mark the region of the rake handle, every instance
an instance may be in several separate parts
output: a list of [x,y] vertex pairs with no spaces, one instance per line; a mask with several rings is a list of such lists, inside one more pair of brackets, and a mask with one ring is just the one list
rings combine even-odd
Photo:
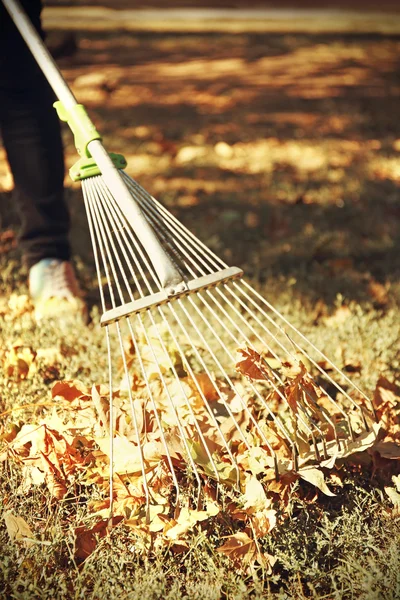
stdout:
[[[128,221],[132,226],[145,249],[158,275],[161,285],[170,296],[181,292],[187,287],[180,273],[162,246],[154,231],[147,221],[138,205],[130,193],[100,140],[98,134],[97,139],[87,142],[87,149],[95,161],[101,173],[106,184],[118,201]],[[18,0],[2,0],[13,21],[38,64],[57,97],[67,112],[77,107],[78,103],[55,62]],[[88,118],[89,125],[96,131]]]

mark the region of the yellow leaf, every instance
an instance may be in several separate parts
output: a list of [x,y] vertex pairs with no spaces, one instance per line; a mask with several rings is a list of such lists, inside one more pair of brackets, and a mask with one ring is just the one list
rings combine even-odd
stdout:
[[[114,438],[113,445],[113,452],[114,472],[120,474],[128,474],[141,472],[142,466],[141,454],[138,446],[124,437],[119,436]],[[146,472],[155,468],[160,462],[162,455],[160,445],[155,442],[146,442],[143,446],[143,459]],[[110,459],[110,436],[98,437],[93,439],[98,445],[101,451]]]
[[271,505],[271,501],[267,498],[263,487],[261,483],[254,476],[250,476],[246,483],[244,497],[245,501],[244,508],[249,514],[256,512],[261,511],[268,509]]
[[274,557],[266,553],[262,553],[254,540],[249,537],[246,532],[239,532],[226,538],[226,542],[222,546],[217,549],[218,553],[224,554],[230,558],[237,568],[250,565],[257,561],[266,570],[268,575],[272,572],[272,568],[276,561]]
[[187,508],[182,508],[178,518],[172,527],[167,529],[165,534],[168,539],[173,540],[177,540],[191,529],[198,523],[218,514],[219,510],[218,506],[213,503],[208,503],[206,511],[191,510]]
[[306,467],[297,471],[297,472],[301,478],[315,486],[321,490],[325,495],[330,496],[336,496],[328,487],[325,481],[323,472],[317,468],[311,467]]
[[25,520],[21,517],[13,515],[10,511],[4,513],[4,519],[9,536],[11,541],[22,542],[27,546],[33,545],[35,543],[34,539],[34,535],[31,529]]

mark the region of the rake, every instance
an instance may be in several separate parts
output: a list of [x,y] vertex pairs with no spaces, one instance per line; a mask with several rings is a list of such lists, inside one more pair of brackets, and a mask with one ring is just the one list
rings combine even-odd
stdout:
[[44,45],[16,0],[2,0],[59,99],[55,104],[59,117],[71,127],[80,159],[70,171],[72,179],[81,181],[97,273],[102,310],[101,324],[105,329],[109,368],[109,390],[108,424],[103,424],[110,438],[106,451],[110,466],[110,502],[112,511],[116,485],[132,474],[146,509],[168,496],[178,508],[185,501],[201,504],[204,489],[240,488],[243,471],[248,471],[267,479],[278,479],[287,471],[297,471],[307,465],[331,465],[375,434],[373,404],[360,388],[244,279],[242,270],[226,264],[124,171],[126,162],[121,155],[107,153],[83,106],[78,104]]

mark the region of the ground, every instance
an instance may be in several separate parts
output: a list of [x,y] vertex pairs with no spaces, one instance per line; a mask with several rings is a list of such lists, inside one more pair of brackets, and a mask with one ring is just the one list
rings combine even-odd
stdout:
[[[375,34],[195,33],[96,31],[87,33],[77,30],[78,54],[60,64],[79,101],[86,105],[109,150],[122,152],[128,160],[127,172],[171,210],[187,226],[227,262],[243,267],[249,279],[323,350],[355,375],[357,382],[372,395],[379,377],[398,385],[400,376],[399,320],[400,282],[400,128],[398,116],[400,85],[400,37]],[[43,486],[23,493],[20,467],[9,461],[1,466],[3,506],[23,518],[40,534],[35,548],[11,543],[4,525],[1,530],[3,556],[0,572],[0,587],[3,598],[275,598],[400,599],[399,517],[385,489],[392,486],[391,477],[399,473],[398,461],[343,467],[332,499],[316,494],[304,482],[291,490],[286,513],[262,545],[276,560],[270,574],[260,568],[233,569],[228,559],[214,550],[222,543],[222,529],[207,534],[200,530],[189,550],[177,555],[166,551],[143,558],[134,551],[130,530],[118,528],[102,541],[83,564],[74,555],[76,527],[86,516],[85,494],[53,504]],[[80,379],[86,386],[105,382],[107,367],[91,249],[79,186],[67,183],[67,195],[73,219],[72,242],[78,273],[92,312],[92,324],[70,332],[36,327],[24,299],[26,274],[20,267],[20,252],[12,233],[19,231],[4,161],[0,165],[0,225],[1,326],[0,357],[5,372],[0,382],[0,408],[4,444],[12,427],[37,419],[52,410],[51,388],[58,379]],[[20,346],[37,350],[55,348],[62,354],[57,360],[42,352],[42,363],[29,373],[10,372],[10,349]],[[65,130],[66,161],[70,165],[77,159],[69,131]]]

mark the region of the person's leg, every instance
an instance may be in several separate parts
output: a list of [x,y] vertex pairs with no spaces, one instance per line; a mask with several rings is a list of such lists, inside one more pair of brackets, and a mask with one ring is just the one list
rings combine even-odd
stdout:
[[[70,259],[70,249],[68,240],[69,216],[65,202],[63,185],[64,173],[63,152],[59,121],[52,105],[55,99],[52,91],[19,33],[6,12],[4,7],[0,2],[0,127],[5,148],[15,182],[15,195],[22,221],[21,233],[20,237],[26,264],[30,267],[45,258]],[[25,0],[23,4],[34,24],[41,34],[40,20],[41,0]]]

